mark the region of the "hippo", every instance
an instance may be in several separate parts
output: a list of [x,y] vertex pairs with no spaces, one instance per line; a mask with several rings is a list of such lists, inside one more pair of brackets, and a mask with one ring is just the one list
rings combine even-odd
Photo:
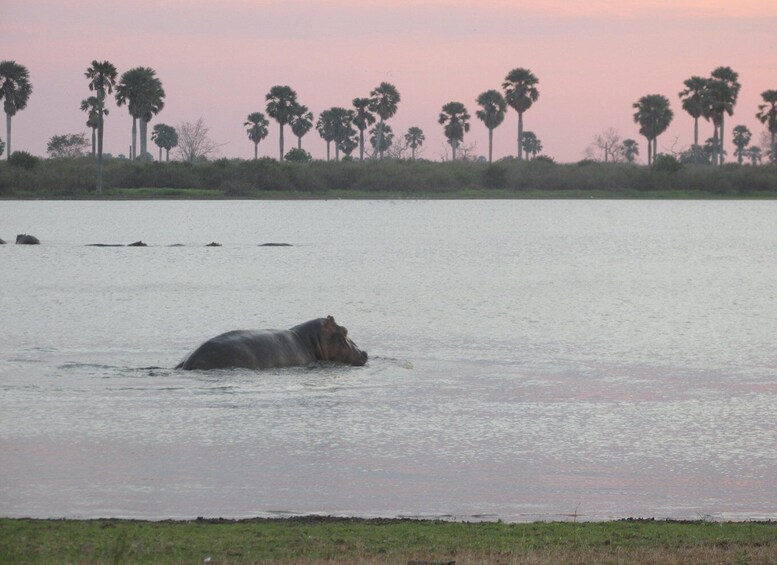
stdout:
[[368,357],[367,353],[359,349],[348,337],[346,328],[338,325],[331,315],[300,324],[288,330],[235,330],[217,336],[206,341],[191,353],[178,365],[175,369],[198,370],[233,368],[261,369],[303,366],[320,361],[362,366],[366,364]]
[[18,234],[16,240],[16,244],[33,245],[37,245],[41,243],[38,238],[34,236],[26,234]]
[[0,245],[3,245],[7,243],[1,238],[0,239]]

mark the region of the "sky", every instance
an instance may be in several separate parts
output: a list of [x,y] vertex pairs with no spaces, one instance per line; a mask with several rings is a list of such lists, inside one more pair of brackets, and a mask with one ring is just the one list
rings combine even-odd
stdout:
[[[579,161],[595,135],[610,127],[639,141],[643,162],[648,151],[633,121],[632,104],[645,94],[667,95],[676,117],[658,142],[660,152],[679,151],[692,144],[693,120],[682,110],[678,96],[684,80],[694,75],[707,76],[717,66],[731,66],[739,75],[742,87],[733,117],[726,121],[727,150],[732,154],[730,130],[737,124],[747,125],[759,140],[764,127],[754,118],[762,91],[777,88],[777,0],[390,0],[67,0],[0,0],[0,60],[15,60],[29,69],[34,90],[27,107],[13,118],[12,147],[45,157],[47,140],[55,134],[88,132],[79,103],[90,94],[84,73],[94,59],[111,61],[121,73],[138,65],[154,68],[166,91],[165,108],[148,126],[204,120],[223,157],[253,158],[253,148],[243,125],[249,112],[266,112],[265,94],[275,85],[290,85],[315,115],[332,106],[349,106],[354,97],[365,97],[384,80],[395,85],[402,96],[397,113],[389,122],[395,132],[404,133],[411,125],[423,128],[426,138],[422,156],[436,161],[446,154],[445,137],[437,121],[442,105],[453,100],[464,103],[473,119],[464,144],[475,143],[477,154],[487,154],[487,129],[475,116],[477,95],[488,89],[499,89],[511,68],[528,67],[539,79],[540,98],[524,116],[524,127],[540,137],[546,154],[561,162]],[[111,99],[105,127],[105,152],[127,154],[132,123],[126,107],[117,108]],[[517,114],[510,109],[504,123],[494,132],[494,159],[516,153]],[[259,145],[259,156],[278,156],[278,124],[271,120],[269,137]],[[312,130],[302,141],[315,158],[325,158],[325,142]],[[700,124],[703,140],[712,135],[712,125]],[[286,149],[297,141],[286,128]]]

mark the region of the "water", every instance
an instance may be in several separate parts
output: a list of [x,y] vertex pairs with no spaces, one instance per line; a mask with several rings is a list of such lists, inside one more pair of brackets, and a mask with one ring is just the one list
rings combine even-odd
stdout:
[[[0,516],[165,518],[275,516],[312,513],[367,516],[403,516],[520,521],[538,519],[649,517],[738,519],[777,518],[777,352],[774,339],[777,316],[777,202],[523,201],[399,201],[227,202],[0,202],[0,238],[13,241],[17,232],[38,235],[42,246],[0,245]],[[171,369],[189,350],[213,335],[236,328],[282,328],[329,314],[348,327],[355,342],[371,354],[368,366],[249,371],[184,372]],[[91,243],[128,243],[142,239],[149,248],[86,247]],[[294,247],[258,247],[264,242],[289,242]]]

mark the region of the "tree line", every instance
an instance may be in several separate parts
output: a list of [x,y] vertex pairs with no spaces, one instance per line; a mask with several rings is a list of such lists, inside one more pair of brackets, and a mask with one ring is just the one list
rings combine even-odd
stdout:
[[[302,140],[314,127],[326,144],[328,161],[334,146],[334,159],[339,161],[341,153],[349,158],[358,147],[360,160],[371,158],[382,159],[394,140],[394,133],[387,121],[396,114],[401,97],[395,85],[383,81],[365,97],[354,98],[349,107],[336,106],[322,111],[315,122],[313,113],[298,100],[297,93],[288,85],[274,85],[265,97],[267,115],[279,124],[279,160],[307,160],[310,156],[302,149]],[[96,180],[97,191],[101,192],[104,122],[109,113],[105,99],[115,91],[115,102],[120,107],[126,105],[132,119],[130,160],[147,156],[147,124],[164,109],[165,91],[155,71],[148,67],[135,67],[118,76],[117,68],[108,61],[94,60],[85,73],[91,95],[82,101],[80,109],[88,114],[86,124],[92,131],[92,152],[97,161]],[[737,73],[729,67],[718,67],[707,77],[694,76],[683,82],[685,87],[679,94],[682,107],[694,120],[694,142],[689,151],[690,159],[720,165],[724,159],[723,143],[725,116],[732,116],[741,87]],[[539,80],[529,68],[515,68],[506,74],[501,91],[492,88],[478,95],[476,116],[488,130],[488,162],[493,158],[493,131],[504,122],[508,106],[517,113],[517,159],[521,160],[542,151],[541,140],[532,132],[524,130],[524,115],[539,99]],[[669,126],[674,116],[669,99],[661,94],[648,94],[634,103],[634,120],[647,142],[647,162],[652,165],[658,153],[657,139]],[[6,141],[8,158],[11,153],[11,127],[13,115],[25,108],[33,91],[28,69],[14,61],[1,61],[0,66],[0,94],[6,115]],[[471,128],[471,116],[463,102],[451,101],[442,106],[438,119],[455,159],[466,134]],[[151,137],[158,147],[160,161],[163,148],[167,154],[183,140],[189,143],[212,143],[201,134],[204,126],[200,121],[185,132],[163,123],[155,125]],[[769,159],[777,161],[777,89],[762,92],[763,104],[758,106],[757,119],[766,126],[771,136]],[[254,158],[258,158],[258,146],[269,134],[269,120],[261,110],[249,113],[244,123],[249,141],[254,144]],[[747,157],[756,162],[756,148],[747,148],[753,134],[744,126],[735,126],[733,136],[738,162]],[[404,135],[404,141],[411,150],[412,160],[426,139],[422,129],[414,125]],[[699,119],[712,122],[714,134],[703,145],[699,144]],[[50,143],[54,143],[54,152],[80,140],[54,136]],[[285,152],[285,125],[297,139],[297,148]],[[638,151],[633,140],[626,140],[620,150],[628,153],[631,162]],[[195,159],[202,148],[190,147],[183,152],[186,159]],[[140,156],[137,150],[138,137],[140,141]],[[371,147],[366,147],[366,133]]]

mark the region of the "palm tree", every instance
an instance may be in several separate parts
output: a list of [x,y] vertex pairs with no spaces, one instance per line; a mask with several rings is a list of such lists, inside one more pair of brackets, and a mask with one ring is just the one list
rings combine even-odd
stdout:
[[163,109],[165,93],[160,80],[156,77],[156,73],[153,69],[146,67],[136,67],[123,73],[116,87],[116,101],[118,106],[128,105],[129,112],[132,117],[132,146],[130,159],[137,158],[137,148],[136,144],[137,130],[137,123],[140,119],[140,154],[142,158],[146,154],[147,138],[147,123]]
[[531,153],[532,158],[536,158],[537,153],[539,153],[542,149],[542,145],[541,140],[537,137],[535,133],[531,131],[524,131],[523,134],[523,147],[527,160],[529,160],[529,156]]
[[258,146],[261,140],[265,139],[268,134],[268,129],[269,123],[262,112],[255,112],[248,115],[247,120],[244,124],[248,129],[247,130],[248,137],[254,144],[254,159],[258,159]]
[[291,129],[293,133],[298,139],[298,149],[302,149],[302,137],[306,135],[313,127],[313,113],[308,110],[307,106],[297,104],[293,110],[290,122]]
[[2,61],[0,64],[0,99],[4,99],[4,109],[6,116],[6,129],[7,157],[9,160],[12,152],[11,132],[12,128],[12,118],[19,110],[23,110],[26,106],[32,91],[32,85],[29,80],[29,72],[26,67],[13,61]]
[[634,121],[640,125],[640,133],[648,139],[648,165],[651,165],[657,153],[657,137],[666,130],[671,122],[673,115],[669,101],[665,96],[657,94],[643,96],[632,106],[637,110],[634,115]]
[[321,112],[315,127],[321,137],[326,143],[326,157],[328,162],[330,159],[330,143],[335,140],[335,127],[334,123],[335,119],[332,113],[332,109],[328,109]]
[[452,160],[456,160],[456,151],[459,145],[463,140],[464,133],[469,131],[470,127],[469,121],[470,117],[464,105],[459,102],[449,102],[442,107],[442,111],[439,116],[438,122],[444,126],[444,133],[448,141],[452,148]]
[[[80,107],[82,111],[88,112],[88,118],[86,124],[92,131],[92,157],[96,156],[96,133],[99,122],[97,110],[98,100],[94,95],[82,100]],[[107,108],[103,108],[103,114],[107,116],[109,112]]]
[[115,66],[108,61],[101,61],[93,60],[91,65],[84,74],[89,80],[89,90],[96,92],[97,102],[98,128],[97,153],[96,191],[99,195],[102,191],[103,147],[104,121],[105,98],[107,94],[111,94],[116,83],[117,71]]
[[359,146],[359,143],[356,136],[356,130],[350,127],[350,132],[349,136],[342,139],[337,145],[339,150],[343,152],[347,156],[345,157],[350,157],[352,152]]
[[[370,131],[370,143],[373,148],[373,156],[378,153],[382,153],[390,148],[393,142],[393,132],[391,127],[387,124],[382,127],[382,132],[380,125],[373,127]],[[380,141],[380,147],[378,144]]]
[[339,160],[340,143],[355,134],[355,130],[351,127],[351,123],[353,116],[353,111],[340,107],[334,107],[327,110],[322,111],[316,126],[316,128],[320,135],[327,142],[327,160],[330,160],[330,146],[331,142],[335,142],[335,161]]
[[761,95],[765,103],[758,106],[759,112],[755,115],[761,123],[766,124],[771,136],[770,147],[770,161],[777,161],[777,90],[766,90]]
[[697,76],[693,76],[683,82],[686,88],[678,94],[682,101],[682,107],[694,120],[694,146],[698,146],[698,124],[699,118],[703,116],[707,103],[706,98],[708,94],[707,87],[709,79]]
[[736,147],[735,154],[738,160],[738,164],[741,165],[743,161],[743,157],[745,156],[745,149],[750,142],[752,134],[746,126],[742,125],[738,125],[733,130],[732,142]]
[[354,98],[352,104],[355,109],[353,123],[359,131],[360,162],[364,160],[364,131],[371,125],[375,123],[376,119],[374,115],[370,111],[369,107],[371,103],[371,98]]
[[155,125],[150,138],[159,146],[159,159],[161,162],[161,152],[163,148],[166,150],[166,161],[169,161],[169,151],[178,145],[178,133],[174,127],[161,123]]
[[635,140],[631,139],[625,139],[622,144],[622,148],[623,154],[626,159],[628,163],[633,163],[635,159],[639,154],[639,148],[638,144]]
[[380,117],[380,121],[377,129],[378,137],[376,146],[381,159],[383,158],[384,146],[382,138],[385,127],[384,122],[396,113],[398,104],[401,100],[399,92],[394,85],[383,81],[379,86],[371,91],[371,97],[369,109]]
[[530,70],[522,68],[516,68],[508,73],[502,86],[505,92],[505,99],[508,105],[514,109],[518,114],[518,133],[517,137],[518,153],[518,159],[522,160],[523,113],[529,109],[538,100],[539,94],[537,87],[539,80]]
[[709,113],[713,121],[715,128],[714,138],[717,142],[714,147],[713,164],[722,164],[724,151],[724,117],[727,112],[729,116],[733,115],[733,109],[736,103],[741,86],[738,80],[738,74],[729,67],[718,67],[711,73],[712,77],[708,84],[708,91]]
[[405,140],[411,149],[412,160],[416,160],[416,149],[424,144],[425,138],[423,131],[418,127],[410,127],[406,135],[405,136]]
[[503,122],[506,114],[507,104],[502,94],[497,91],[492,89],[481,93],[477,99],[477,103],[481,106],[481,109],[476,111],[476,116],[482,121],[489,131],[489,163],[492,163],[493,130]]
[[751,161],[751,165],[755,166],[761,162],[761,148],[757,146],[752,146],[746,150],[746,155]]
[[284,154],[284,126],[292,120],[297,105],[297,94],[293,89],[288,86],[274,86],[266,96],[267,105],[266,109],[268,114],[279,123],[280,129],[279,143],[280,147],[280,155],[279,160],[283,162]]

